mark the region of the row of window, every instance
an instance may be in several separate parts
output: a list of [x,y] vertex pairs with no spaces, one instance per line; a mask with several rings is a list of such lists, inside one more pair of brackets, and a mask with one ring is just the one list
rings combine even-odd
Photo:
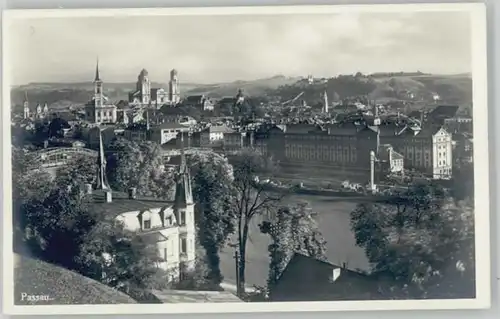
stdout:
[[[179,214],[178,226],[182,226],[186,225],[186,221],[187,213],[186,211],[182,211]],[[163,227],[169,227],[174,225],[174,219],[172,215],[170,215],[165,218],[165,223]],[[152,218],[148,218],[143,220],[143,230],[148,230],[152,228],[151,219]]]
[[322,151],[309,151],[306,149],[299,150],[293,149],[290,150],[288,148],[285,152],[285,156],[290,159],[309,160],[320,160],[338,162],[344,163],[349,162],[355,163],[357,160],[357,153],[352,151],[350,155],[348,151],[344,152],[336,152],[332,149],[330,152],[326,151],[320,152]]
[[348,140],[352,141],[356,140],[356,137],[350,136],[345,136],[325,135],[314,135],[302,134],[299,134],[295,135],[285,135],[285,139],[296,140],[331,140],[329,141],[335,140],[339,140],[348,141]]
[[447,166],[447,164],[445,160],[440,161],[442,160],[438,161],[438,166]]

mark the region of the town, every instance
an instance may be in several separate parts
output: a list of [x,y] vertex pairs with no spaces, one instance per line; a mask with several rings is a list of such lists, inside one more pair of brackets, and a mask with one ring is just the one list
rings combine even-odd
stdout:
[[[37,256],[45,262],[62,266],[124,293],[137,302],[192,302],[185,300],[236,301],[293,301],[440,298],[452,293],[448,288],[460,282],[465,286],[455,298],[465,298],[474,293],[473,257],[458,257],[463,250],[456,244],[471,241],[472,222],[473,176],[473,152],[472,107],[442,98],[438,92],[397,91],[392,99],[372,99],[369,86],[378,78],[398,79],[407,76],[431,76],[421,73],[342,75],[330,78],[315,78],[312,74],[263,96],[249,95],[242,87],[231,96],[185,95],[182,86],[182,70],[172,69],[168,75],[154,74],[155,78],[169,78],[167,87],[153,87],[148,70],[139,71],[135,88],[126,98],[114,101],[107,96],[106,77],[98,60],[95,69],[88,72],[94,86],[87,103],[54,109],[51,103],[34,99],[25,90],[22,104],[12,106],[13,184],[17,188],[15,250],[19,255]],[[110,221],[121,224],[123,235],[99,228]],[[342,86],[354,87],[352,96],[336,92]],[[43,218],[62,218],[55,226]],[[403,257],[412,250],[418,262]],[[122,244],[119,235],[135,244]],[[83,220],[79,214],[92,216]],[[69,243],[71,236],[81,236]]]

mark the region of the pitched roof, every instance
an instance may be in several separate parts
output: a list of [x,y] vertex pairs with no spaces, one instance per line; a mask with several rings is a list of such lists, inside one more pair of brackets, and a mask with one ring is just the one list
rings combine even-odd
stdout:
[[182,130],[185,129],[189,129],[189,126],[175,122],[166,122],[154,127],[157,129],[178,129]]
[[232,133],[236,131],[224,125],[215,125],[207,128],[204,130],[210,133]]
[[294,134],[294,133],[298,134],[303,133],[308,133],[314,131],[321,131],[321,129],[318,125],[314,124],[302,123],[298,123],[300,124],[290,124],[285,126],[285,132]]
[[[291,259],[283,271],[276,284],[270,288],[270,297],[272,301],[311,301],[334,300],[359,300],[382,299],[381,286],[386,282],[378,280],[374,277],[360,273],[320,260],[300,254],[296,253]],[[338,278],[334,278],[334,269]]]
[[435,108],[429,114],[431,118],[450,118],[455,116],[459,108],[459,106],[449,105],[440,105]]
[[163,207],[173,205],[172,201],[163,200],[138,196],[136,199],[129,199],[128,195],[122,192],[112,191],[112,202],[106,203],[104,191],[98,190],[93,190],[93,199],[92,208],[97,212],[108,215],[113,218],[123,213]]

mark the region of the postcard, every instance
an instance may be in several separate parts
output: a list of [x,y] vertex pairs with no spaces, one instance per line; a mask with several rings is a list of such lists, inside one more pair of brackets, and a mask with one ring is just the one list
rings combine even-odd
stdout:
[[487,67],[485,8],[484,4],[450,4],[309,6],[138,9],[6,10],[3,21],[3,155],[4,310],[11,314],[107,314],[195,313],[488,308],[490,304],[489,209]]

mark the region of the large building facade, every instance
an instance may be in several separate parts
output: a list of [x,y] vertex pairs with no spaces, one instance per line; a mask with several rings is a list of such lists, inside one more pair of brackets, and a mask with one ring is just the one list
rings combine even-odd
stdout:
[[321,127],[317,125],[305,124],[298,124],[282,126],[276,126],[254,133],[253,146],[267,156],[271,156],[285,166],[306,167],[311,169],[323,167],[335,171],[370,172],[370,151],[374,151],[378,159],[381,152],[381,145],[389,145],[396,155],[404,157],[397,163],[397,171],[401,171],[401,163],[404,162],[404,168],[416,170],[434,179],[450,179],[452,175],[452,141],[451,134],[441,127],[417,127],[406,124],[402,125],[397,125],[393,123],[376,125],[369,125],[365,123],[357,123],[349,122],[341,124],[332,124]]
[[273,127],[264,132],[257,132],[254,143],[255,147],[265,154],[274,158],[284,165],[303,165],[327,166],[333,169],[353,169],[369,171],[370,166],[370,151],[376,151],[377,145],[377,132],[367,126],[360,126],[350,123],[346,125],[331,125],[327,127],[323,127],[307,124],[288,125],[283,127]]
[[136,91],[129,93],[129,104],[133,107],[151,107],[160,108],[164,105],[175,105],[179,103],[180,99],[180,93],[178,79],[178,74],[175,69],[170,72],[169,88],[168,92],[162,88],[152,88],[147,69],[142,69],[138,76],[136,84]]
[[108,98],[104,95],[103,88],[103,81],[101,80],[98,61],[97,61],[95,78],[93,83],[94,85],[94,94],[92,99],[86,104],[85,109],[85,117],[88,122],[95,124],[112,124],[117,122],[117,106],[108,102]]
[[408,126],[384,125],[379,126],[381,143],[392,145],[397,152],[404,156],[405,164],[405,168],[414,169],[434,179],[451,179],[452,175],[453,162],[452,155],[452,135],[440,126],[424,126],[415,130]]

